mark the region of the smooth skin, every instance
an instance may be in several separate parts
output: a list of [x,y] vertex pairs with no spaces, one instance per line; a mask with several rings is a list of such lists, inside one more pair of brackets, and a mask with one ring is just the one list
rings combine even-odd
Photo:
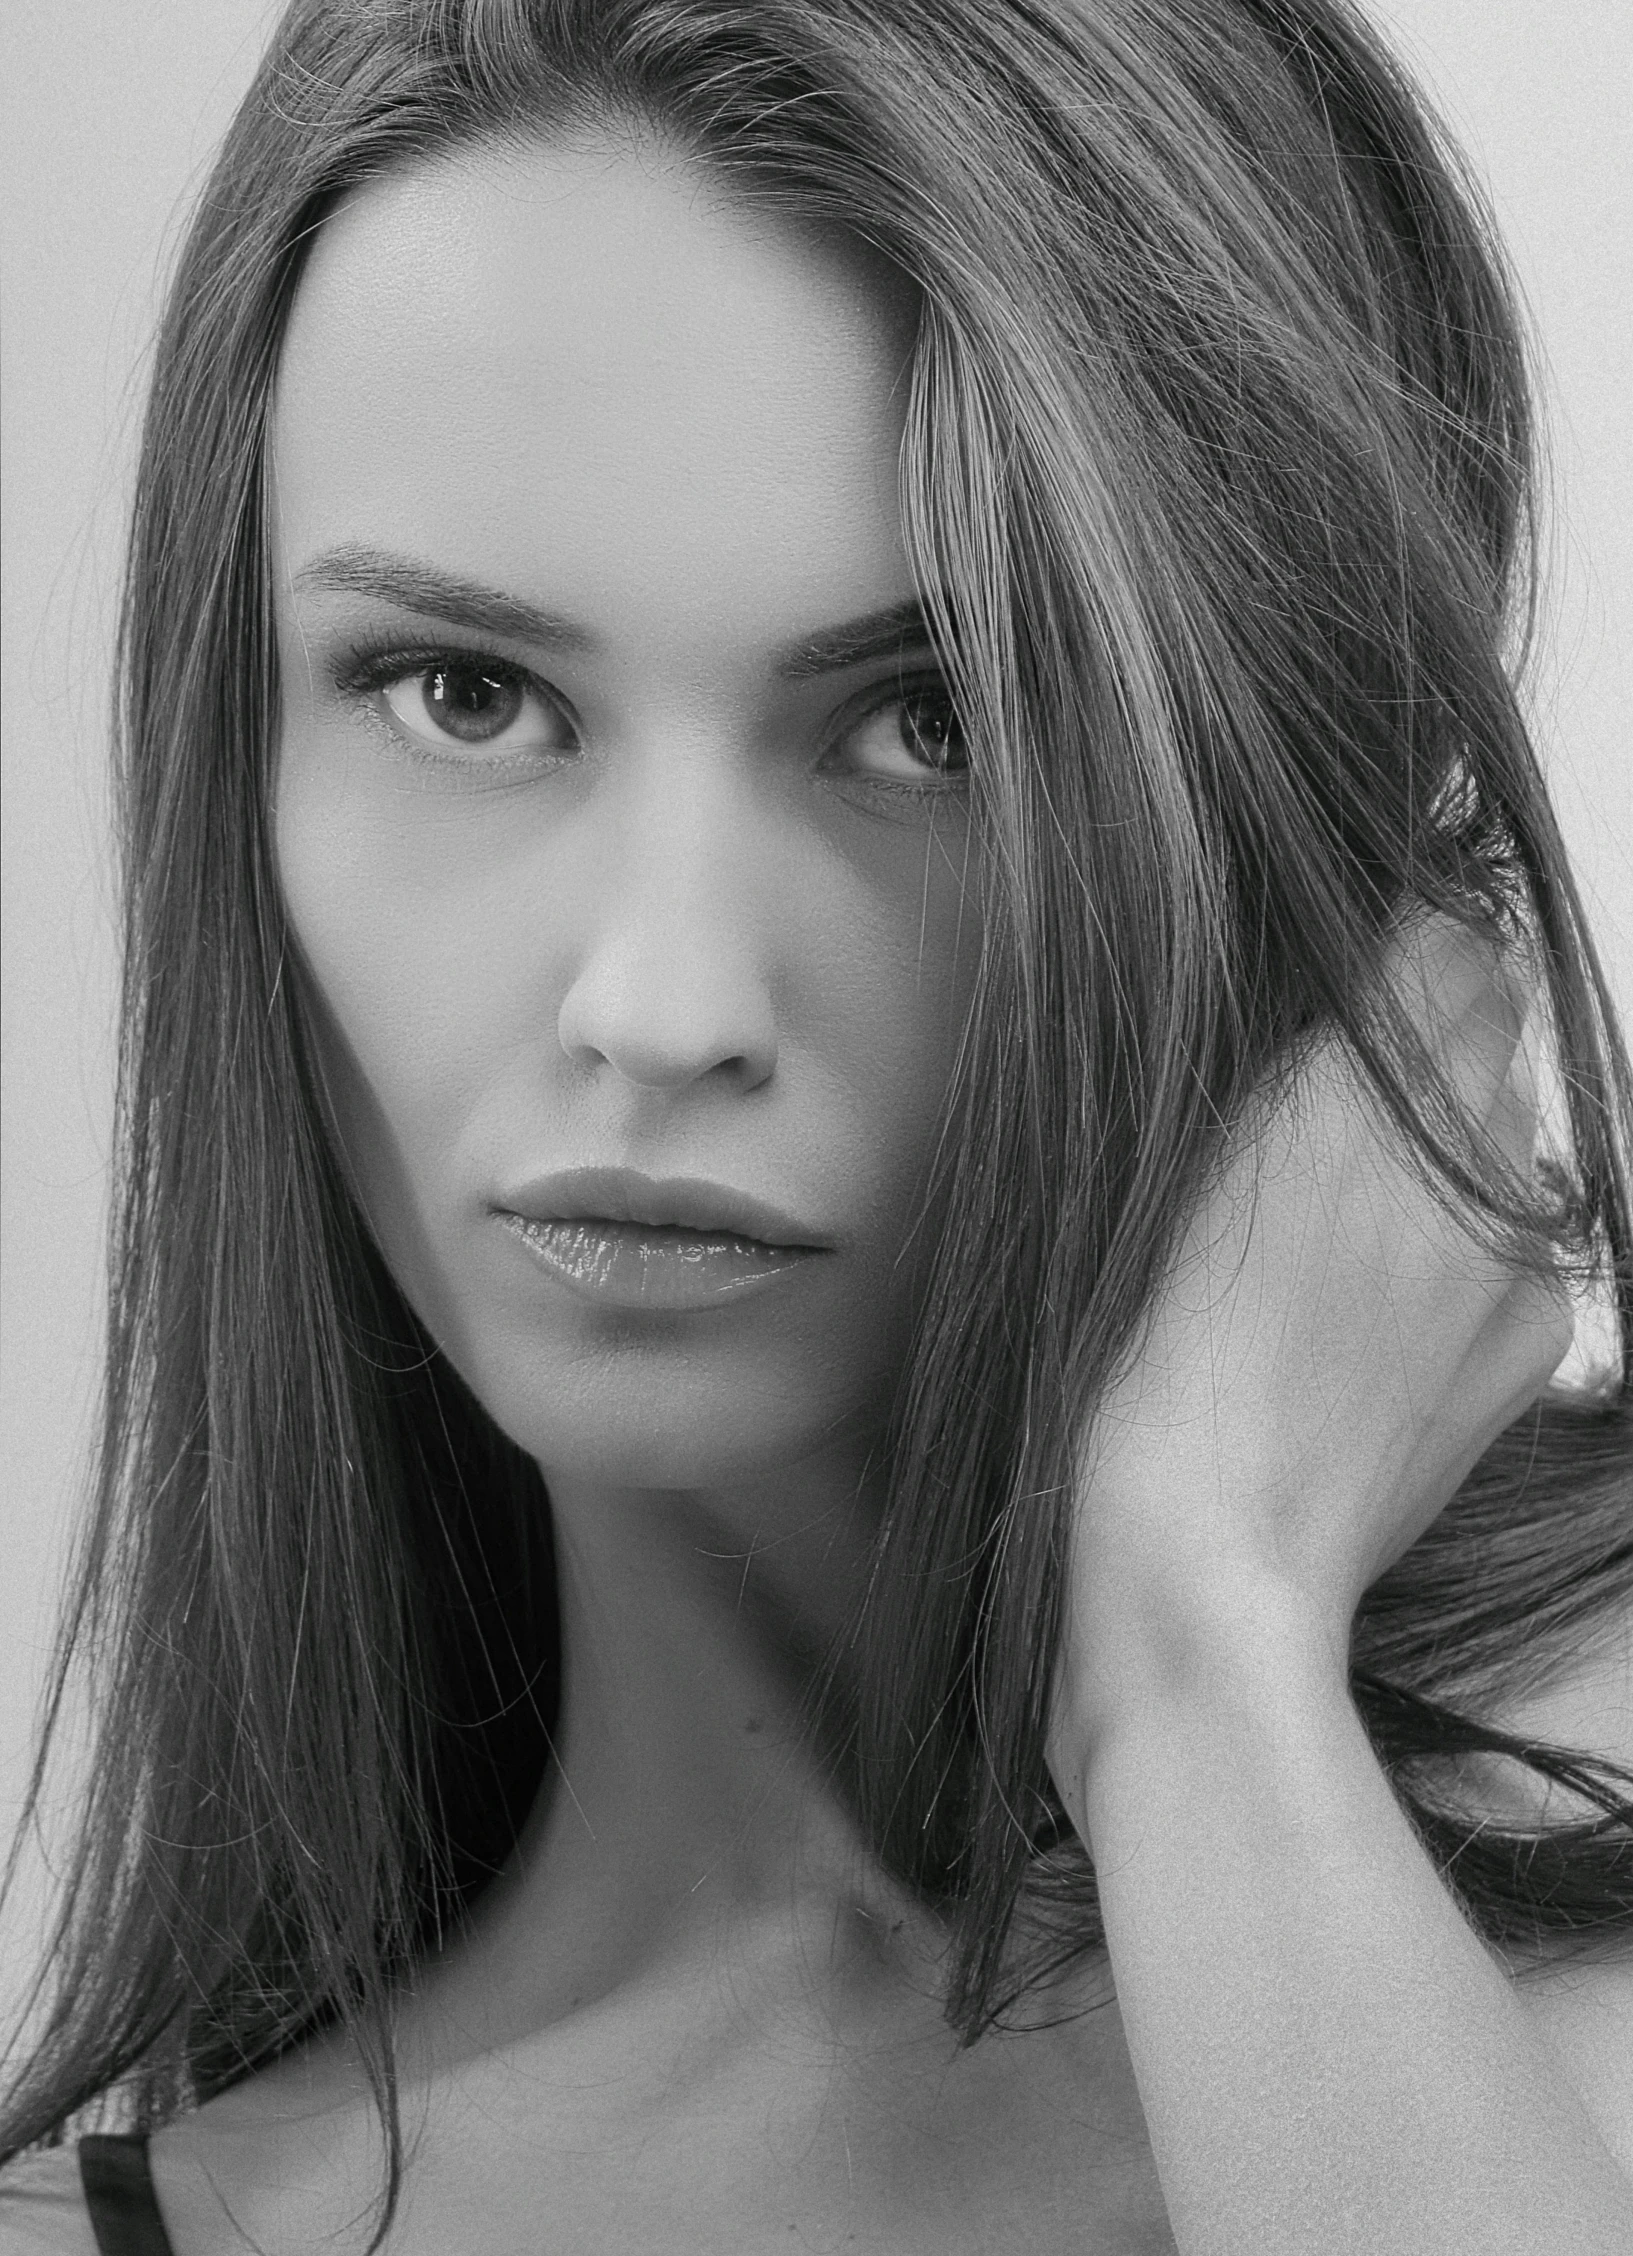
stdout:
[[[962,793],[919,727],[936,685],[923,642],[820,671],[789,657],[817,634],[913,597],[895,486],[913,306],[860,248],[733,205],[687,160],[635,137],[466,155],[373,184],[328,223],[300,289],[277,395],[272,458],[284,711],[275,838],[293,942],[320,1036],[335,1140],[394,1273],[459,1370],[548,1479],[562,1558],[566,1683],[557,1777],[469,1940],[429,1967],[400,2019],[412,2155],[394,2251],[748,2252],[781,2249],[1271,2252],[1625,2248],[1633,2228],[1633,2159],[1594,2125],[1608,2054],[1566,2058],[1463,1925],[1404,1826],[1343,1694],[1341,1631],[1361,1573],[1408,1542],[1500,1419],[1540,1390],[1563,1346],[1558,1311],[1498,1278],[1387,1160],[1329,1073],[1222,1185],[1085,1471],[1052,1761],[1103,1866],[1116,2000],[1093,1968],[1050,2003],[1101,2010],[958,2054],[938,2012],[936,1928],[877,1871],[797,1728],[800,1689],[853,1594],[880,1498],[879,1423],[913,1323],[919,1195],[961,1026],[979,924]],[[493,1213],[507,1184],[587,1161],[714,1178],[791,1209],[826,1250],[751,1302],[684,1316],[612,1315],[572,1298],[534,1268]],[[327,2043],[158,2134],[156,2182],[180,2256],[233,2246],[357,2248],[379,2157],[354,2064]],[[1456,950],[1437,969],[1450,1055],[1483,1106],[1529,1133],[1513,1019],[1488,966]],[[493,742],[448,741],[425,690],[435,664],[486,664],[515,710]],[[505,594],[504,632],[473,629],[454,580]]]

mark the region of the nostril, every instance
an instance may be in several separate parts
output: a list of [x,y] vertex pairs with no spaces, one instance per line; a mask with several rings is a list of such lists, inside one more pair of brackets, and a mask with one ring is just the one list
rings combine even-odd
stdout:
[[762,1084],[776,1068],[777,1040],[768,998],[759,983],[739,977],[708,982],[609,975],[607,968],[588,965],[565,994],[557,1021],[561,1050],[584,1070],[612,1073],[642,1089],[675,1090],[709,1080],[744,1091]]

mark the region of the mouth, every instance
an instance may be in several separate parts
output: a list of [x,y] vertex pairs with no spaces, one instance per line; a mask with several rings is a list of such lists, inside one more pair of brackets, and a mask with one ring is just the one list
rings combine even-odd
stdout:
[[605,1307],[654,1312],[712,1308],[787,1278],[828,1248],[798,1219],[749,1193],[692,1178],[653,1179],[631,1170],[586,1168],[537,1179],[495,1202],[494,1212],[543,1270],[576,1298]]

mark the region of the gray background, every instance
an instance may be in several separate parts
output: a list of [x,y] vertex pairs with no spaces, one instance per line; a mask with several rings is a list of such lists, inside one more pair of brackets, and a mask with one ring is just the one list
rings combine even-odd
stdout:
[[[5,214],[3,496],[3,1027],[0,1221],[0,1836],[8,1836],[23,1778],[65,1543],[73,1524],[95,1387],[110,1114],[113,956],[101,754],[117,556],[147,340],[179,220],[278,11],[265,0],[11,0],[0,173]],[[1544,350],[1556,492],[1549,646],[1536,711],[1561,807],[1623,1008],[1633,1014],[1633,772],[1624,725],[1633,689],[1633,452],[1627,433],[1633,336],[1633,155],[1625,115],[1633,73],[1633,9],[1620,0],[1373,0],[1373,10],[1432,89],[1484,174],[1518,266]],[[18,1993],[46,1897],[43,1861],[34,1856],[0,1934],[0,2022]]]

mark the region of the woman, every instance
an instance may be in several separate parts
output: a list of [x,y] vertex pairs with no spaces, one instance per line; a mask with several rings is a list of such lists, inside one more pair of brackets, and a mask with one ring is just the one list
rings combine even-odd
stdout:
[[[1582,1660],[1624,1649],[1632,1609],[1628,1075],[1511,687],[1527,524],[1527,395],[1504,281],[1448,160],[1372,39],[1335,0],[296,0],[202,199],[163,335],[130,557],[120,778],[129,900],[124,1181],[98,1505],[67,1643],[103,1669],[102,1737],[36,2045],[11,2095],[3,2219],[18,2248],[765,2249],[1606,2250],[1633,2237],[1633,1740]],[[1622,1365],[1591,1395],[1554,1391],[1572,1278],[1614,1301]]]

